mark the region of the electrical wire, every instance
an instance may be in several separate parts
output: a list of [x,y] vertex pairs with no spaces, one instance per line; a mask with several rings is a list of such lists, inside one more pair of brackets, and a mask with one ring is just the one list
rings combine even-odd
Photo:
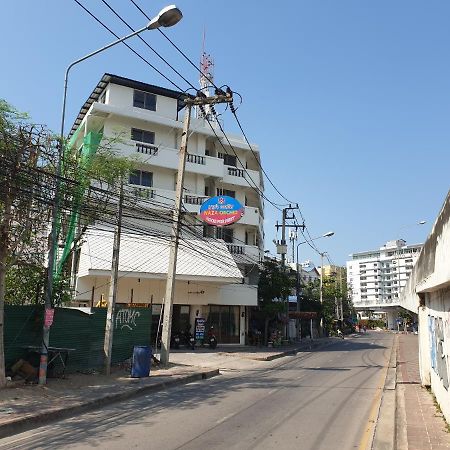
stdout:
[[[135,50],[126,42],[121,42],[138,57],[153,69],[161,76],[180,91],[183,92],[184,90],[180,87],[173,81],[165,75],[145,58]],[[118,39],[121,37],[118,35],[99,19],[81,3],[77,0],[73,0],[86,12],[96,21]]]
[[[194,85],[188,80],[174,67],[159,53],[141,36],[137,34],[137,36],[151,51],[171,69],[182,79],[191,87],[195,89]],[[129,28],[129,30],[133,32],[136,31],[106,0],[101,0],[104,5],[123,23]]]

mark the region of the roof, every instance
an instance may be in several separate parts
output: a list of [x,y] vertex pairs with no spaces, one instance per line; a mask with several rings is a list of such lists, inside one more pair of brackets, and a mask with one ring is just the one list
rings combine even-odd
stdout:
[[111,83],[151,93],[156,95],[160,95],[178,100],[178,111],[182,109],[185,105],[183,101],[187,96],[186,93],[165,88],[159,86],[153,85],[116,75],[107,73],[105,73],[102,77],[81,108],[69,133],[69,139],[79,126],[90,107],[91,107],[92,103],[97,101],[107,85]]
[[[215,239],[182,239],[179,244],[176,275],[178,279],[191,280],[199,279],[206,281],[225,283],[241,283],[243,279],[241,273],[223,241]],[[168,237],[160,237],[121,233],[121,238],[119,262],[119,270],[120,276],[131,277],[167,279],[170,241]],[[114,236],[112,230],[103,230],[92,228],[85,234],[80,256],[79,277],[109,274],[111,270],[111,262]]]

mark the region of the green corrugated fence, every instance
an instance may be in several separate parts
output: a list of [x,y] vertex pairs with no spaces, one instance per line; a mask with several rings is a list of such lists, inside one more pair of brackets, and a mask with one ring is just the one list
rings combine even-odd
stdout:
[[[100,368],[103,362],[103,355],[104,333],[106,318],[106,308],[92,308],[89,314],[77,309],[65,308],[55,308],[54,320],[50,333],[50,346],[76,349],[69,354],[67,372]],[[26,346],[40,346],[42,341],[43,306],[5,306],[5,357],[7,369],[19,359],[25,357],[27,353]],[[112,359],[113,364],[123,361],[131,357],[134,345],[150,345],[152,308],[127,308],[117,307],[114,316],[114,333]]]

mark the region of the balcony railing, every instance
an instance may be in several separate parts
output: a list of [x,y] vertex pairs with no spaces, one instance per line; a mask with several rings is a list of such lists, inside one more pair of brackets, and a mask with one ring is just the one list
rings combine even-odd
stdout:
[[206,165],[206,161],[204,156],[192,154],[188,154],[187,157],[187,162],[193,163],[195,164]]
[[146,199],[154,199],[155,197],[155,192],[154,190],[150,188],[138,187],[133,187],[132,190],[133,193],[136,197]]
[[245,176],[245,171],[242,169],[235,168],[231,167],[228,167],[228,174],[232,176],[240,177],[244,178]]
[[228,243],[226,244],[228,249],[231,254],[240,255],[246,254],[245,253],[245,247],[240,245],[232,244]]
[[197,196],[186,194],[184,197],[184,202],[188,204],[199,205],[204,204],[202,203],[210,197],[201,196]]
[[135,143],[137,153],[140,153],[148,155],[156,156],[158,153],[158,147],[152,144],[138,142]]

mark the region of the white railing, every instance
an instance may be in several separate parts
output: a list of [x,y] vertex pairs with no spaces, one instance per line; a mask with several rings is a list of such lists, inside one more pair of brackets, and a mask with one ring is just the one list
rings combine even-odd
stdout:
[[195,205],[200,205],[204,203],[204,201],[208,199],[210,197],[204,196],[200,196],[188,194],[185,194],[184,197],[184,203]]
[[228,173],[229,175],[239,177],[245,178],[245,171],[242,169],[240,169],[232,167],[227,167]]
[[188,154],[187,157],[187,162],[193,163],[195,164],[206,165],[206,160],[204,156],[192,154]]
[[139,142],[135,142],[136,151],[139,153],[156,156],[158,153],[158,147],[152,144],[150,144]]

